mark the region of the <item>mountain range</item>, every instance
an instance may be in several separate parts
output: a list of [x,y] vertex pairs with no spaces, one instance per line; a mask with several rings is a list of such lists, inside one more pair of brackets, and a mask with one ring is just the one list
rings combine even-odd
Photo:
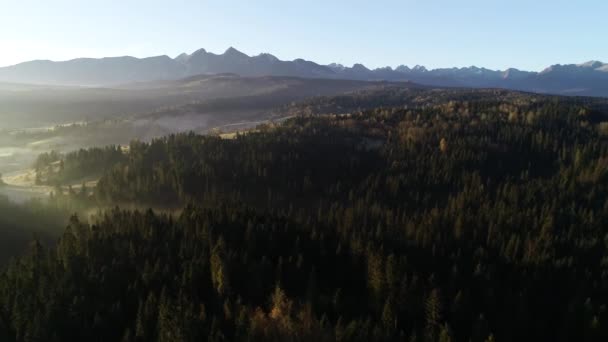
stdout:
[[341,79],[371,81],[407,81],[441,87],[500,88],[553,94],[608,97],[608,64],[596,61],[591,61],[583,64],[553,65],[540,72],[524,71],[512,68],[505,70],[492,70],[480,67],[428,69],[423,66],[408,67],[404,66],[370,69],[359,63],[349,67],[338,64],[323,65],[302,59],[283,61],[268,53],[251,56],[229,47],[223,54],[216,54],[200,49],[191,54],[182,54],[174,58],[163,56],[143,58],[128,57],[83,58],[59,62],[40,60],[26,62],[12,66],[0,68],[0,82],[40,84],[92,86],[114,86],[122,84],[163,80],[176,80],[197,75],[208,75],[228,73],[246,77],[267,76],[287,76],[304,78]]

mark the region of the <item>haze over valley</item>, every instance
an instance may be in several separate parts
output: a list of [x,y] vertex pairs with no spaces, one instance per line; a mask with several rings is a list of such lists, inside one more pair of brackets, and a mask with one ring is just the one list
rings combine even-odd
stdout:
[[[114,144],[127,145],[134,139],[146,141],[173,133],[192,131],[200,133],[234,131],[253,127],[270,120],[279,120],[286,116],[279,108],[312,96],[328,96],[370,89],[379,89],[390,85],[386,82],[307,79],[291,77],[242,77],[231,73],[207,76],[195,76],[179,80],[127,84],[114,87],[100,88],[46,85],[6,84],[0,88],[1,116],[0,131],[4,132],[0,140],[0,173],[9,173],[28,168],[40,153],[49,151],[68,152],[82,148]],[[395,87],[416,87],[408,82],[389,84]]]

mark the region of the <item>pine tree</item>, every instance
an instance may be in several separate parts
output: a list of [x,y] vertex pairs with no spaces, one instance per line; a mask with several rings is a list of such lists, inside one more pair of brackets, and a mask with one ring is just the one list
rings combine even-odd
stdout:
[[446,139],[444,138],[443,137],[440,141],[439,148],[442,153],[446,153],[448,149],[448,144]]
[[214,287],[219,295],[222,296],[228,292],[230,288],[228,276],[228,268],[225,260],[226,258],[225,243],[221,236],[213,250],[211,256],[210,265],[211,263],[211,270],[212,280]]
[[440,296],[438,289],[435,289],[430,292],[425,302],[426,326],[426,334],[429,341],[434,341],[437,337],[441,319],[441,310],[442,312]]

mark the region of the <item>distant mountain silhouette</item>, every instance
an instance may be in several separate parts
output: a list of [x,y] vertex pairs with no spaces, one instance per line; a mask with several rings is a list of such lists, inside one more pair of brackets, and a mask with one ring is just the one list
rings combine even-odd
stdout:
[[410,81],[427,85],[440,86],[481,88],[494,87],[555,94],[598,96],[608,97],[608,64],[596,61],[575,65],[553,65],[540,72],[521,71],[513,68],[502,71],[492,70],[473,66],[465,68],[446,68],[429,70],[423,66],[408,67],[403,65],[396,68],[386,67],[371,70],[359,63],[349,67],[338,64],[322,65],[301,59],[290,61],[283,61],[270,54],[262,54],[255,56],[249,56],[231,47],[222,54],[215,54],[202,49],[196,51],[191,54],[182,54],[174,58],[159,56],[140,59],[132,57],[114,57],[97,59],[83,58],[61,62],[41,60],[28,62],[8,67],[0,68],[0,81],[37,84],[104,86],[161,80],[175,80],[198,75],[207,75],[229,73],[245,76],[285,76],[309,78],[344,79],[374,81]]

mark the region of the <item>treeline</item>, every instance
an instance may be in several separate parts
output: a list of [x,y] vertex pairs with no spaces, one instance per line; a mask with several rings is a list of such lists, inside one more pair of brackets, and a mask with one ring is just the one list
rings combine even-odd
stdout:
[[102,148],[81,149],[77,151],[68,153],[64,155],[56,151],[40,154],[34,164],[36,176],[35,181],[37,185],[50,185],[55,186],[81,180],[88,177],[100,176],[109,168],[126,159],[120,146],[110,146]]
[[302,116],[228,140],[191,134],[174,135],[147,143],[134,142],[116,163],[104,166],[105,171],[90,199],[103,205],[129,203],[181,209],[179,215],[111,210],[89,226],[74,217],[56,249],[45,249],[34,243],[28,255],[10,266],[0,278],[0,338],[21,341],[57,340],[188,341],[204,340],[275,341],[605,341],[608,337],[608,139],[600,124],[605,113],[581,99],[546,98],[499,91],[472,93],[461,99],[434,91],[438,98],[405,107],[371,109],[346,115]]
[[580,97],[560,97],[547,95],[524,93],[498,89],[465,89],[461,88],[443,89],[434,89],[428,86],[397,87],[393,86],[381,86],[374,88],[336,96],[322,96],[309,98],[301,101],[293,102],[276,110],[277,115],[282,116],[286,113],[294,115],[302,115],[341,114],[380,108],[388,108],[407,107],[414,108],[434,106],[452,102],[470,102],[479,104],[499,102],[521,104],[528,106],[534,103],[540,103],[543,107],[549,102],[558,102],[566,106],[580,106],[597,111],[608,112],[608,100],[600,98]]

